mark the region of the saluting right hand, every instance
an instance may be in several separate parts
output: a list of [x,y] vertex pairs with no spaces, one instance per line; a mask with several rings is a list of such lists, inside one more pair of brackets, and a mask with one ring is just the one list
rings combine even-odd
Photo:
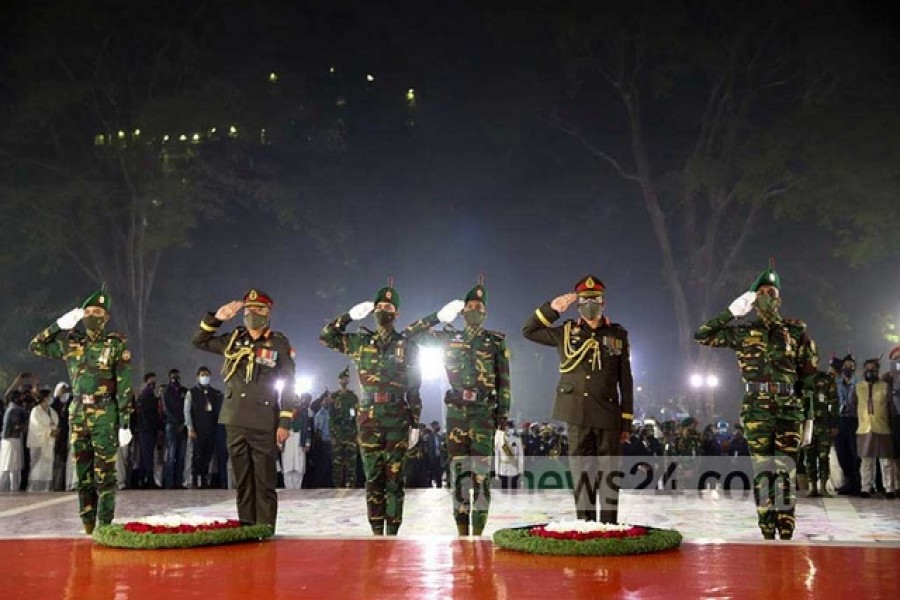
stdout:
[[559,313],[565,312],[577,299],[577,293],[568,293],[557,297],[550,303],[551,308]]
[[239,300],[234,300],[220,307],[215,314],[215,318],[223,322],[231,319],[237,315],[243,307],[243,302]]
[[62,330],[69,330],[75,327],[79,321],[84,317],[84,310],[80,308],[76,308],[69,311],[57,319],[57,326]]
[[730,304],[728,308],[732,315],[736,317],[740,317],[744,316],[750,312],[757,295],[755,291],[748,291],[741,295]]
[[354,321],[366,318],[375,308],[374,302],[366,301],[358,304],[351,308],[348,314]]

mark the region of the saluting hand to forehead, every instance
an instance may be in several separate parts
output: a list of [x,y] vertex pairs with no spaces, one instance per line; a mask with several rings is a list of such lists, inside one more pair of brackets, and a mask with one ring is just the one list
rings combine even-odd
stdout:
[[228,321],[237,315],[243,307],[243,301],[239,300],[234,300],[222,306],[216,311],[215,318],[221,321]]
[[578,298],[578,294],[574,293],[568,293],[557,297],[551,301],[551,308],[560,313],[565,312]]

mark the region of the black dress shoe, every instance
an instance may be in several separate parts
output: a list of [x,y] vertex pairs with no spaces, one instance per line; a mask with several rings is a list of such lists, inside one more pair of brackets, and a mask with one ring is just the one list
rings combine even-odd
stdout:
[[895,492],[887,492],[884,497],[886,498],[884,499],[895,499],[896,497]]
[[867,499],[871,497],[871,494],[868,492],[860,492],[858,495],[860,498]]

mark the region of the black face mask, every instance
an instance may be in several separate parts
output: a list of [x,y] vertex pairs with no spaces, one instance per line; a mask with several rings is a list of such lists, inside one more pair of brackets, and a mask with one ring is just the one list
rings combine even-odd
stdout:
[[386,311],[382,310],[376,310],[374,314],[376,323],[380,327],[387,327],[391,326],[394,322],[396,317],[396,313]]
[[259,330],[268,326],[269,318],[268,316],[259,314],[254,312],[249,312],[244,316],[245,326],[251,330]]
[[844,377],[848,379],[853,377],[855,370],[852,368],[843,368],[841,371]]
[[864,376],[866,381],[870,383],[874,383],[879,381],[879,375],[877,371],[866,370]]

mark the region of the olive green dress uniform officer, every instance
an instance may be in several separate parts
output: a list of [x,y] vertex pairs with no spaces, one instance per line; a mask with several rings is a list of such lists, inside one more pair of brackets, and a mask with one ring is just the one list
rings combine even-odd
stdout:
[[[509,369],[509,354],[504,333],[483,329],[482,324],[486,316],[487,291],[480,283],[468,291],[463,301],[453,300],[439,311],[423,319],[415,325],[430,329],[439,323],[451,323],[462,310],[466,325],[462,332],[448,326],[443,331],[429,331],[428,335],[442,346],[446,371],[450,387],[445,396],[447,427],[447,451],[453,466],[451,470],[454,492],[454,517],[459,535],[466,536],[470,533],[469,521],[471,516],[471,534],[481,535],[486,524],[490,505],[491,468],[495,450],[511,452],[507,443],[505,429],[511,404]],[[473,501],[469,497],[470,488],[473,492]]]
[[[706,346],[731,348],[736,352],[745,389],[741,410],[741,419],[744,426],[754,471],[754,493],[757,505],[758,523],[764,539],[774,539],[777,531],[782,540],[791,539],[795,527],[796,465],[804,416],[804,403],[799,391],[813,392],[818,360],[815,344],[810,338],[802,321],[783,319],[780,314],[780,277],[771,266],[760,274],[752,286],[726,309],[701,326],[694,335],[697,342]],[[730,324],[735,318],[747,315],[754,306],[760,318],[737,324]]]
[[[70,437],[75,464],[79,511],[86,533],[91,534],[98,520],[101,526],[110,524],[114,517],[116,489],[116,459],[119,446],[125,446],[130,442],[129,417],[133,409],[131,358],[124,336],[103,331],[109,318],[110,296],[102,289],[90,296],[80,308],[69,311],[32,340],[29,347],[35,355],[65,360],[72,383],[73,399],[69,406]],[[72,330],[81,319],[87,332],[72,331],[61,337],[63,331]]]
[[[294,405],[295,369],[294,352],[286,336],[269,328],[269,315],[274,301],[259,289],[251,289],[242,300],[226,304],[215,313],[206,313],[192,342],[199,349],[225,356],[222,372],[226,385],[226,391],[218,422],[225,426],[229,457],[233,467],[237,492],[237,510],[240,521],[255,524],[265,524],[275,528],[277,515],[277,496],[276,492],[278,448],[287,439],[293,414],[289,407]],[[216,335],[223,322],[235,316],[243,307],[245,311],[245,324],[228,333]],[[280,381],[284,391],[279,391],[276,384]]]
[[[352,358],[357,367],[362,390],[357,415],[358,437],[366,481],[366,498],[368,519],[374,535],[396,535],[402,522],[404,497],[403,464],[407,449],[416,446],[419,434],[418,424],[421,412],[420,381],[421,377],[416,359],[417,353],[416,339],[421,332],[411,326],[399,333],[393,328],[399,310],[399,294],[390,284],[377,292],[374,302],[362,302],[326,325],[320,333],[320,341],[325,345]],[[355,333],[345,332],[349,322],[367,317],[374,310],[378,329],[374,332],[364,328]]]
[[[574,293],[561,296],[540,306],[524,324],[523,333],[526,338],[539,344],[556,347],[558,352],[560,376],[551,418],[567,422],[569,438],[569,466],[572,473],[577,514],[579,519],[596,520],[596,481],[598,472],[608,473],[618,462],[615,458],[602,462],[598,457],[617,457],[622,455],[622,445],[630,439],[633,416],[633,380],[630,363],[630,350],[627,332],[622,326],[610,322],[602,313],[605,303],[605,286],[596,276],[587,276],[576,284]],[[616,483],[604,477],[599,492],[601,500],[600,521],[610,523],[618,522],[618,488]],[[553,325],[563,311],[577,300],[581,317],[577,322],[570,319],[559,325]]]

